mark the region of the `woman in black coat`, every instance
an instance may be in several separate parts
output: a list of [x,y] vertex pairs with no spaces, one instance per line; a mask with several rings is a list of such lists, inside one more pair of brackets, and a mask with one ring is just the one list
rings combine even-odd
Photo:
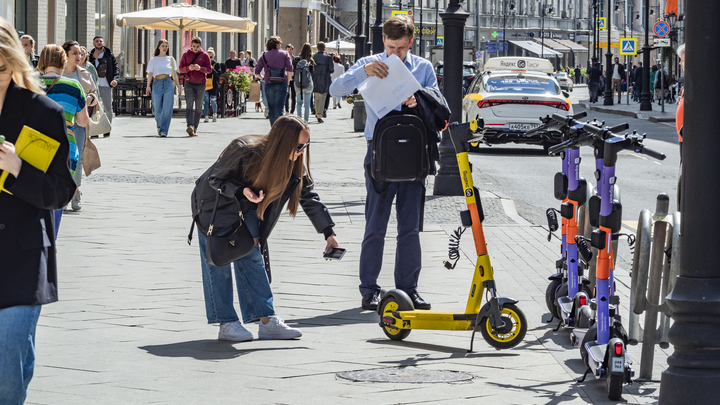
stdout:
[[[70,201],[76,188],[70,170],[69,145],[65,130],[65,121],[62,108],[44,94],[25,56],[15,30],[5,19],[0,18],[0,127],[6,140],[0,147],[0,169],[8,173],[0,193],[0,305],[0,399],[9,403],[23,403],[34,368],[34,337],[41,306],[58,300],[53,210],[62,208]],[[45,172],[20,159],[14,146],[24,126],[28,126],[57,141],[59,146]]]
[[[309,126],[297,116],[280,116],[266,136],[244,136],[236,139],[225,149],[214,165],[209,180],[212,188],[222,188],[221,184],[231,181],[241,195],[236,195],[242,207],[244,223],[255,240],[255,246],[251,253],[233,262],[240,305],[244,324],[261,320],[258,335],[260,339],[292,339],[302,336],[301,330],[285,325],[283,320],[275,316],[272,294],[266,270],[270,268],[267,241],[285,206],[293,217],[300,205],[318,232],[323,234],[327,242],[325,250],[339,246],[333,230],[334,225],[326,207],[315,192],[309,170]],[[205,253],[207,238],[200,230],[198,236],[200,248],[204,293],[208,323],[220,325],[218,339],[236,341],[252,340],[254,335],[242,326],[233,305],[232,278],[231,264],[216,267],[208,263]]]

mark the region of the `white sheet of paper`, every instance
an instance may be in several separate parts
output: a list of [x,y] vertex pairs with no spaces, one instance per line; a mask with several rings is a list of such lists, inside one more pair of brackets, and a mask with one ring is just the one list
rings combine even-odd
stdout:
[[380,119],[387,114],[422,87],[409,70],[399,58],[394,54],[382,61],[388,66],[388,76],[383,79],[371,75],[358,86],[358,90],[361,94],[367,106],[371,108]]

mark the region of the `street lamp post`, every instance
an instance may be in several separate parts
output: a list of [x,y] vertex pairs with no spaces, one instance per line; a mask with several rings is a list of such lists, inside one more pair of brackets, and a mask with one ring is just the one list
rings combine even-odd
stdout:
[[383,14],[383,0],[377,0],[376,5],[376,15],[375,22],[372,28],[372,54],[377,54],[382,53],[384,49],[384,45],[382,40]]
[[649,42],[649,0],[644,0],[644,19],[645,41],[643,48],[643,60],[642,89],[640,105],[640,111],[652,111],[652,102],[650,90],[650,55],[651,47],[648,42]]
[[544,52],[544,26],[545,8],[546,6],[544,2],[542,3],[541,16],[541,51],[540,58],[543,58]]
[[720,195],[720,161],[717,157],[720,143],[713,117],[717,115],[717,97],[720,87],[716,72],[708,67],[720,64],[720,43],[708,39],[708,28],[720,12],[720,1],[688,1],[685,8],[687,19],[693,23],[686,25],[686,43],[695,44],[702,49],[692,48],[686,51],[684,134],[682,165],[681,202],[682,218],[680,244],[681,252],[679,273],[675,286],[666,301],[672,313],[673,324],[668,335],[674,351],[667,360],[668,368],[662,373],[659,399],[659,405],[715,403],[720,396],[720,342],[717,335],[720,328],[720,269],[715,252],[720,241],[720,217],[707,214],[717,209],[717,202]]
[[604,101],[604,105],[608,106],[613,105],[612,80],[613,69],[612,60],[611,41],[612,13],[611,9],[612,1],[608,0],[607,17],[605,25],[606,25],[607,35],[607,53],[605,54],[606,58],[606,73]]
[[420,45],[419,43],[420,56],[422,57],[426,56],[424,54],[423,33],[423,0],[420,0],[420,26],[419,31],[420,31],[419,39]]
[[438,30],[438,26],[439,6],[439,0],[436,0],[435,15],[435,35],[434,42],[437,47]]
[[[462,9],[458,0],[450,0],[448,7],[441,16],[443,22],[445,39],[444,46],[444,75],[443,92],[451,112],[450,122],[461,122],[462,94],[463,41],[465,22],[470,15]],[[453,144],[446,129],[442,136],[442,140],[439,146],[440,159],[438,172],[435,179],[433,195],[459,196],[464,194]]]
[[366,0],[366,8],[365,31],[366,35],[364,51],[363,56],[367,56],[371,54],[372,46],[370,34],[370,20],[371,0]]
[[355,63],[359,60],[364,56],[366,36],[363,33],[363,22],[362,24],[363,16],[363,0],[358,0],[357,3],[358,12],[357,13],[358,21],[356,26],[355,47]]

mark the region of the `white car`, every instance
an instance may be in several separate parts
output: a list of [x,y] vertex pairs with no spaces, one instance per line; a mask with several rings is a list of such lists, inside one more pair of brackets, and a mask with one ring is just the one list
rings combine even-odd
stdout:
[[567,73],[561,72],[559,72],[554,74],[554,76],[558,82],[558,83],[563,90],[570,92],[572,92],[574,83]]
[[[485,64],[484,71],[473,80],[463,101],[463,114],[464,122],[482,117],[484,123],[482,144],[524,143],[541,145],[546,149],[561,141],[561,134],[557,132],[548,132],[526,136],[526,132],[542,125],[540,118],[556,113],[564,115],[573,114],[572,105],[568,98],[569,94],[563,92],[553,74],[553,65],[547,59],[516,57],[490,58]],[[471,150],[477,150],[478,144],[473,144]]]

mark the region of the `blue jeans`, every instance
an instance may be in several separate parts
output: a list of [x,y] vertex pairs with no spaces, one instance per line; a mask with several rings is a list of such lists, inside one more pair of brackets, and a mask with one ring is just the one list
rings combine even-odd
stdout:
[[32,306],[17,306],[0,309],[0,405],[16,405],[24,403],[27,393],[27,388],[34,373],[35,357],[35,332],[41,309],[40,305]]
[[[240,308],[243,316],[243,324],[256,321],[263,317],[275,316],[273,298],[260,247],[256,245],[250,254],[233,262]],[[232,277],[231,264],[223,266],[214,266],[209,264],[206,259],[205,252],[207,240],[205,235],[198,231],[198,238],[200,250],[203,286],[208,323],[227,323],[237,321],[238,317],[233,305]],[[259,223],[254,211],[250,211],[244,214],[245,222],[254,238],[259,236]]]
[[55,235],[55,240],[57,240],[59,229],[63,212],[63,211],[62,207],[61,209],[57,209],[53,211],[54,215]]
[[308,89],[308,91],[296,91],[297,99],[297,112],[298,116],[301,116],[301,110],[304,105],[304,111],[303,113],[305,122],[307,123],[309,119],[309,115],[311,104],[311,100],[313,97],[312,89]]
[[[366,189],[367,194],[365,209],[366,226],[361,248],[359,265],[360,283],[359,289],[362,295],[374,293],[380,289],[377,279],[381,270],[385,238],[393,200],[397,196],[396,204],[398,233],[397,238],[394,275],[395,281],[395,287],[411,294],[417,290],[417,284],[421,268],[421,250],[419,232],[422,193],[424,185],[420,182],[406,182],[390,183],[385,200],[382,212],[380,212],[382,184],[371,178],[365,169]],[[372,145],[368,145],[368,150],[364,163],[365,168],[370,162]]]
[[171,76],[163,79],[154,79],[152,85],[152,113],[155,118],[158,131],[158,134],[167,134],[173,113],[174,93],[174,84]]
[[265,80],[260,80],[262,97],[262,103],[263,103],[266,110],[269,111],[269,109],[266,92],[266,85],[264,81]]
[[209,117],[209,107],[211,103],[212,105],[212,110],[214,114],[218,114],[217,101],[217,95],[211,95],[206,89],[204,97],[204,113],[205,117]]
[[78,187],[81,185],[82,175],[83,154],[85,145],[86,133],[86,128],[74,124],[73,129],[75,136],[79,154],[78,161],[75,173],[73,177],[75,182]]
[[282,83],[272,83],[266,84],[265,89],[268,105],[269,112],[268,117],[272,126],[277,119],[284,114],[284,105],[288,90],[288,85],[286,81]]

